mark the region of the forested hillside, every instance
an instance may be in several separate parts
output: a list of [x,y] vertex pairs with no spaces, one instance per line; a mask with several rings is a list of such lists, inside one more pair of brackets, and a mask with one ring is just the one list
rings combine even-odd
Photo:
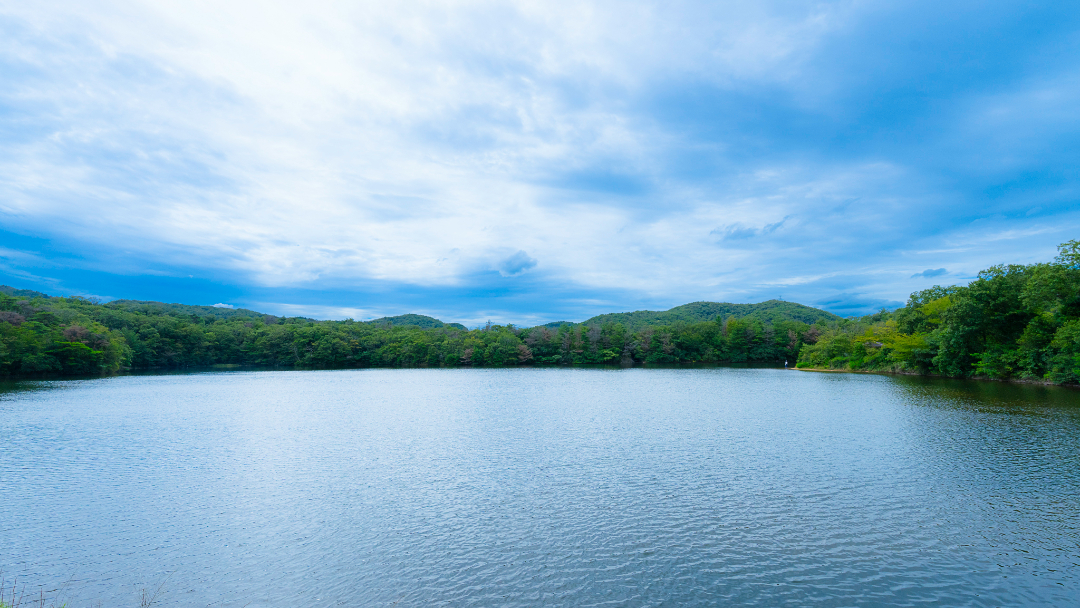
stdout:
[[1080,382],[1080,242],[1069,241],[1053,262],[1030,265],[1001,265],[985,270],[968,286],[935,287],[913,294],[905,307],[857,319],[847,319],[791,302],[771,301],[754,305],[699,302],[662,312],[642,311],[598,316],[578,325],[565,323],[529,328],[493,325],[473,330],[420,315],[404,315],[365,322],[281,318],[248,310],[122,300],[103,304],[80,298],[48,297],[37,292],[0,287],[0,375],[25,377],[112,373],[122,370],[186,368],[228,364],[281,368],[340,368],[382,366],[484,366],[722,362],[798,363],[800,368],[885,371],[1074,383]]
[[967,286],[935,287],[913,294],[905,306],[895,311],[832,324],[801,351],[798,367],[861,370],[880,370],[964,377],[972,376],[999,379],[1037,380],[1073,384],[1080,382],[1080,241],[1069,241],[1059,247],[1059,254],[1053,262],[1028,265],[998,265],[983,271]]
[[5,285],[0,285],[0,294],[5,294],[11,296],[22,298],[48,298],[46,294],[32,290],[18,289]]
[[[237,318],[254,319],[262,319],[265,314],[246,309],[214,306],[205,306],[130,300],[116,300],[108,303],[107,308],[151,316],[160,316],[191,317],[221,319],[233,319]],[[41,293],[41,297],[48,297]]]
[[571,324],[526,329],[495,325],[473,330],[420,315],[405,315],[364,322],[281,318],[248,310],[124,300],[101,304],[81,298],[9,295],[0,291],[0,374],[11,376],[47,376],[112,373],[122,370],[194,368],[219,364],[234,364],[282,368],[340,368],[378,366],[478,366],[664,363],[687,362],[794,362],[804,337],[816,331],[807,323],[783,318],[770,323],[758,318],[717,318],[690,323],[678,319],[670,325],[647,326],[635,331],[618,322]]
[[416,314],[406,314],[397,316],[378,318],[367,323],[395,326],[414,326],[424,328],[435,328],[448,327],[465,330],[466,326],[456,323],[445,323],[437,319],[428,316]]
[[597,316],[585,321],[583,325],[603,325],[609,323],[622,323],[627,329],[636,330],[644,327],[672,325],[679,323],[696,323],[722,318],[756,319],[768,324],[774,324],[778,322],[793,321],[809,324],[837,321],[841,318],[826,311],[791,302],[776,300],[771,300],[755,304],[741,304],[706,302],[696,302],[679,306],[666,311],[640,311],[621,313],[610,313]]

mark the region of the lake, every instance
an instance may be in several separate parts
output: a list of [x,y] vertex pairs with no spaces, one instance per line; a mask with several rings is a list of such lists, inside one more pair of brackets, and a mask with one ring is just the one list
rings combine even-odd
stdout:
[[1080,596],[1080,390],[881,375],[825,374],[769,369],[431,369],[235,372],[132,376],[88,380],[8,383],[0,391],[0,568],[9,588],[14,578],[36,597],[40,587],[72,608],[139,606],[139,590],[160,590],[158,606],[349,606],[1076,606]]

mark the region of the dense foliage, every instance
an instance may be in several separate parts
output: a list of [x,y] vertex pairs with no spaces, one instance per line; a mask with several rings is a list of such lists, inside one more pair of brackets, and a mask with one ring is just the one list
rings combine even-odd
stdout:
[[772,301],[756,305],[694,303],[663,312],[644,311],[603,315],[580,324],[563,323],[524,329],[496,324],[473,330],[416,314],[365,322],[280,318],[248,310],[129,301],[102,304],[82,298],[49,297],[38,292],[0,288],[0,376],[32,376],[110,373],[125,369],[189,368],[225,364],[298,368],[339,368],[389,366],[485,366],[725,362],[798,363],[798,367],[900,372],[1080,383],[1080,241],[1069,241],[1052,263],[996,266],[986,270],[967,286],[935,287],[913,294],[905,307],[851,320],[789,302]]
[[998,265],[983,271],[967,286],[935,287],[913,294],[905,306],[891,313],[885,312],[855,320],[845,320],[828,325],[801,350],[798,367],[931,373],[957,377],[1036,380],[1074,384],[1080,382],[1080,241],[1070,241],[1059,247],[1059,254],[1053,262],[1029,265]]
[[732,316],[693,323],[682,322],[632,331],[620,323],[566,325],[525,329],[495,325],[473,330],[412,314],[369,322],[312,320],[303,318],[280,318],[247,310],[128,301],[101,304],[82,298],[51,298],[35,292],[19,292],[9,289],[0,294],[0,375],[17,376],[109,373],[124,369],[188,368],[224,364],[302,368],[341,368],[379,366],[483,366],[663,363],[690,362],[794,362],[804,335],[815,331],[806,323],[773,314],[769,323],[751,315],[742,319]]
[[[748,318],[757,319],[769,325],[779,321],[799,321],[806,324],[822,323],[840,320],[840,317],[826,311],[791,302],[776,300],[770,300],[756,304],[742,304],[707,302],[696,302],[679,306],[666,311],[640,311],[621,313],[610,313],[597,316],[585,321],[584,325],[601,325],[620,323],[629,329],[636,330],[649,326],[668,326],[680,323],[695,323],[733,317],[744,319]],[[558,326],[562,323],[552,323],[546,327]]]

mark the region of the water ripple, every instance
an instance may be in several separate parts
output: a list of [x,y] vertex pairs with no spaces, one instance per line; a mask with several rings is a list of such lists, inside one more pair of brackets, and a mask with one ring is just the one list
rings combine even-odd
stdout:
[[137,606],[137,591],[164,583],[163,606],[712,606],[722,604],[770,606],[1070,606],[1080,597],[1080,393],[1064,389],[879,376],[806,374],[779,370],[537,370],[375,370],[336,372],[257,372],[125,377],[89,381],[29,383],[0,391],[0,568],[6,578],[43,584],[74,606]]

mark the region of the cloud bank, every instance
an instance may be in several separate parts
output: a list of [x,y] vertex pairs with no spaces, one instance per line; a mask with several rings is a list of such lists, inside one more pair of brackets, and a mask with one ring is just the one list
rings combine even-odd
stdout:
[[977,4],[830,2],[402,2],[398,3],[102,2],[4,3],[0,9],[0,138],[0,272],[9,282],[61,292],[262,306],[267,312],[361,310],[373,316],[422,311],[449,320],[546,321],[642,307],[666,307],[694,300],[755,301],[779,297],[853,314],[899,303],[940,277],[934,267],[961,281],[992,263],[1049,260],[1057,243],[1077,236],[1080,77],[1076,11],[1017,2]]

